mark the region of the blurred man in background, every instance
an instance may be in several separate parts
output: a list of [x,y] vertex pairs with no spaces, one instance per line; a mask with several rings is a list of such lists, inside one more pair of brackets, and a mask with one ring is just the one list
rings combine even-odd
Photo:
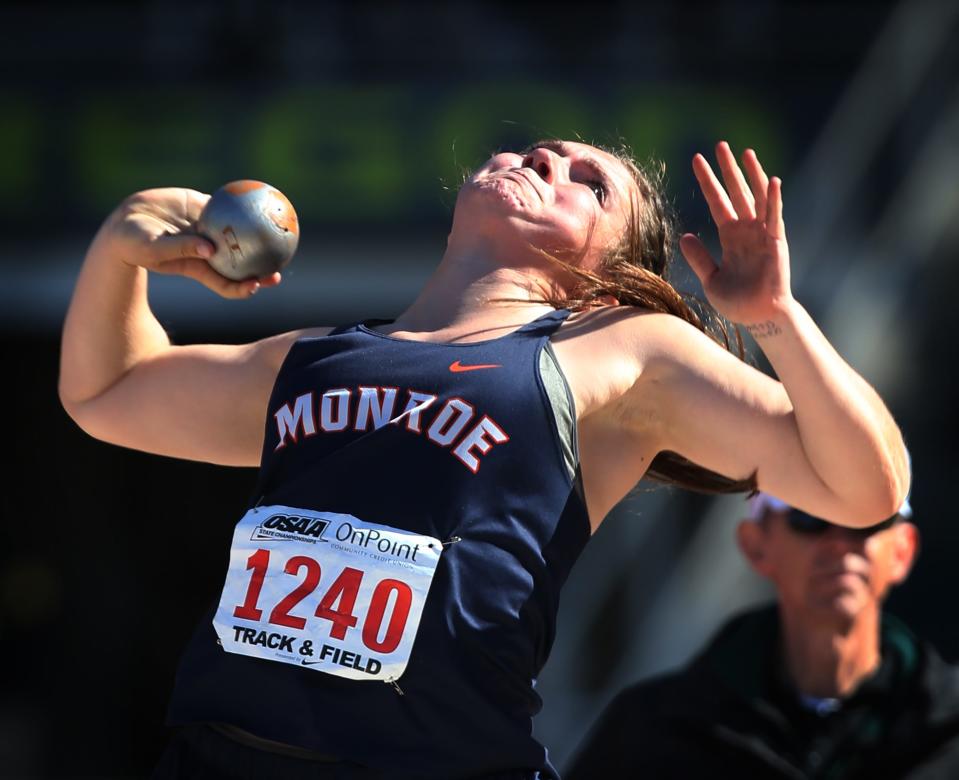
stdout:
[[891,519],[863,530],[838,527],[793,508],[762,492],[750,500],[750,517],[739,524],[736,541],[751,567],[775,586],[778,604],[739,615],[724,626],[708,647],[683,670],[638,684],[620,694],[604,712],[577,757],[567,780],[591,778],[909,778],[913,780],[959,778],[959,669],[946,664],[933,649],[881,608],[888,591],[907,577],[918,551],[919,537],[908,502]]

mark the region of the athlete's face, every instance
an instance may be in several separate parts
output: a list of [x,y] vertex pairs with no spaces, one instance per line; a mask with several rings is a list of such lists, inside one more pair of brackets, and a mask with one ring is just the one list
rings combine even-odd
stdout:
[[629,171],[615,156],[586,144],[548,140],[523,153],[504,152],[494,156],[473,173],[461,189],[456,211],[465,210],[480,223],[481,229],[496,231],[503,240],[526,244],[554,255],[565,261],[594,271],[605,250],[623,237],[630,214],[639,208],[638,188]]
[[739,528],[740,545],[755,570],[773,582],[782,609],[805,615],[810,620],[835,623],[840,628],[867,609],[878,609],[891,587],[906,579],[917,549],[918,531],[911,523],[901,522],[865,537],[836,526],[817,534],[802,533],[792,529],[786,521],[786,512],[769,511],[762,522],[744,521]]

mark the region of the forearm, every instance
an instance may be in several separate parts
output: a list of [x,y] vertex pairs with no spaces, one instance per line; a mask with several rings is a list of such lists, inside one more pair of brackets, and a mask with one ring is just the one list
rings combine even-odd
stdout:
[[63,328],[59,386],[61,400],[68,409],[97,396],[110,387],[138,362],[169,346],[168,336],[150,309],[147,298],[147,269],[123,263],[114,242],[105,241],[102,229],[89,248],[74,291]]
[[791,401],[802,446],[811,467],[850,514],[850,521],[879,520],[894,513],[908,489],[909,473],[901,434],[889,411],[874,389],[841,358],[803,307],[791,300],[776,317],[758,325],[747,326],[775,370]]

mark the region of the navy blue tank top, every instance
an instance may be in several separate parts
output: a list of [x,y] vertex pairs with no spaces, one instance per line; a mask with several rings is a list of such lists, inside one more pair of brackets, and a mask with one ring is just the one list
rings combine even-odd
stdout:
[[432,536],[446,542],[425,606],[406,672],[397,680],[400,691],[382,682],[358,681],[222,651],[209,619],[203,622],[182,658],[170,707],[170,722],[225,722],[259,736],[395,773],[454,778],[521,770],[553,776],[544,748],[532,736],[532,718],[541,707],[533,685],[552,645],[560,589],[589,536],[589,524],[578,478],[571,474],[540,368],[543,349],[569,312],[556,310],[501,338],[462,344],[417,342],[386,336],[362,324],[295,342],[279,371],[269,405],[256,502],[354,515],[365,520]]

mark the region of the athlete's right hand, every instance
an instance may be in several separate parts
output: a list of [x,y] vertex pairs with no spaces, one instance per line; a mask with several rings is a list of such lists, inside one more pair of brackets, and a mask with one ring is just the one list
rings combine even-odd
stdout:
[[95,241],[98,246],[128,265],[142,267],[159,273],[181,275],[194,279],[225,298],[248,298],[261,287],[274,286],[280,282],[279,272],[257,279],[233,281],[217,273],[206,260],[215,252],[215,245],[195,232],[197,220],[210,195],[193,190],[182,188],[158,188],[135,193],[122,202],[102,226]]

